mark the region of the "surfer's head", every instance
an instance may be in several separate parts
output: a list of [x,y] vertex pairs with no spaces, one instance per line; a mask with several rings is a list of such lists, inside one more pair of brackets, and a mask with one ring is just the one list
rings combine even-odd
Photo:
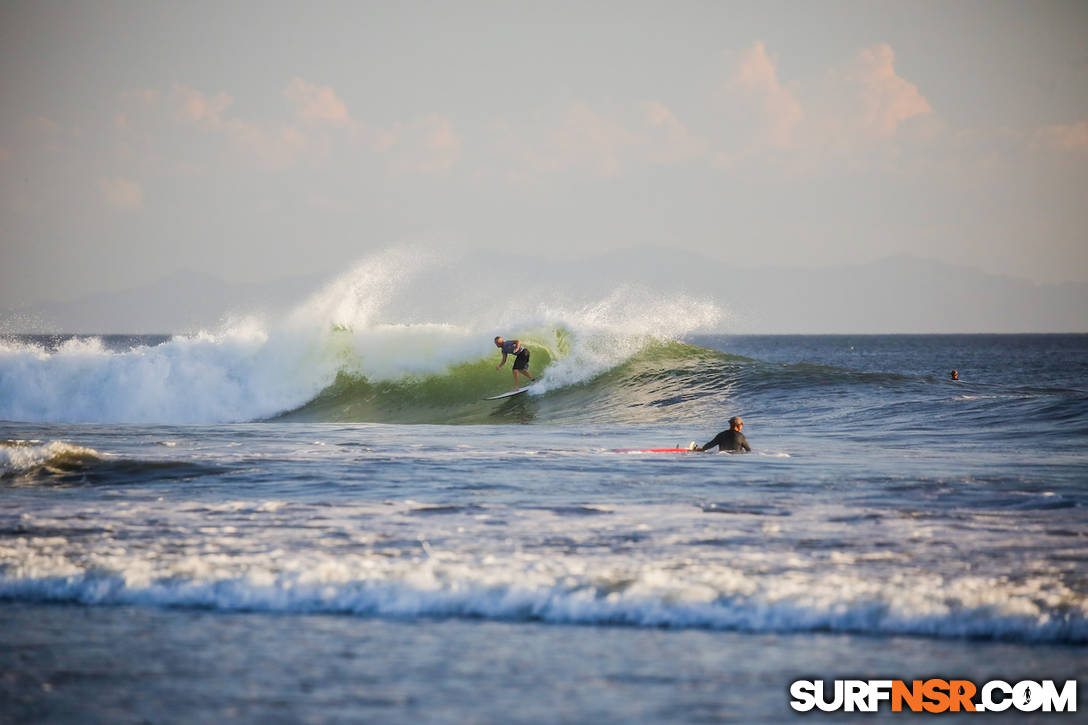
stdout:
[[958,380],[958,370],[952,370],[950,374],[951,379],[956,380]]
[[502,337],[497,335],[494,339],[494,343],[497,347],[501,347],[504,341]]
[[743,422],[742,418],[738,416],[735,416],[729,419],[730,430],[739,430],[743,426]]

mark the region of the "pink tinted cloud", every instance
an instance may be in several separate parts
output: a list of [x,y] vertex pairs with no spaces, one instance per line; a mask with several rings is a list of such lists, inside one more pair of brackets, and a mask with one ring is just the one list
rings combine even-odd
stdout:
[[461,157],[462,142],[449,120],[437,114],[431,114],[393,132],[385,138],[386,148],[392,155],[391,165],[394,170],[400,173],[435,174],[443,172],[451,168]]
[[764,44],[759,41],[742,55],[732,81],[733,87],[740,90],[747,100],[760,108],[763,115],[761,137],[772,146],[783,148],[791,146],[794,140],[795,130],[806,116],[794,89],[783,86],[779,80],[775,61],[770,57]]
[[339,125],[346,125],[350,120],[346,105],[343,100],[339,98],[332,88],[315,85],[296,77],[290,83],[284,91],[284,96],[296,105],[298,117],[307,121],[325,121]]
[[175,84],[170,93],[172,107],[177,118],[182,121],[190,123],[201,123],[218,124],[221,120],[221,114],[233,103],[233,99],[225,93],[221,92],[213,96],[179,84]]
[[931,113],[932,108],[916,85],[899,76],[894,67],[895,53],[889,45],[883,44],[860,51],[845,76],[846,81],[855,86],[858,120],[861,129],[876,137],[888,138],[894,135],[900,123],[913,117]]
[[[765,159],[788,164],[796,170],[817,168],[834,158],[883,149],[895,153],[892,143],[906,121],[933,116],[932,107],[916,85],[897,74],[893,49],[885,43],[861,50],[847,62],[806,80],[793,82],[782,81],[778,65],[763,43],[757,42],[740,56],[726,85],[721,115],[720,146],[712,155],[716,165],[728,166],[740,160],[770,153]],[[911,126],[918,138],[918,123]]]
[[289,168],[309,152],[311,145],[307,136],[296,127],[287,125],[276,126],[233,119],[226,123],[223,127],[231,141],[237,148],[254,159],[261,170],[268,171],[281,171]]
[[621,123],[592,109],[589,105],[579,102],[569,108],[561,125],[554,135],[554,148],[558,151],[560,158],[566,159],[568,164],[586,165],[601,176],[608,177],[619,173],[627,150],[640,144],[641,138]]
[[1060,152],[1088,153],[1088,122],[1083,121],[1067,125],[1062,124],[1052,125],[1038,130],[1034,135],[1033,147]]
[[643,104],[643,122],[650,130],[647,142],[647,157],[652,161],[663,164],[681,163],[702,156],[709,146],[705,140],[693,134],[689,130],[678,118],[672,110],[662,103],[654,101]]
[[[251,159],[257,168],[264,171],[281,171],[292,166],[307,153],[311,151],[313,145],[302,131],[293,125],[227,117],[226,112],[233,102],[233,98],[225,92],[210,94],[176,83],[170,90],[168,107],[176,119],[186,124],[197,126],[208,132],[224,137],[233,148]],[[149,92],[142,97],[145,102],[155,103],[156,97]]]
[[[231,113],[234,99],[225,91],[213,94],[181,84],[174,84],[166,94],[151,90],[126,92],[120,96],[125,106],[113,117],[114,127],[121,132],[129,132],[138,127],[162,122],[152,115],[157,107],[165,111],[176,121],[224,139],[230,148],[249,158],[258,170],[281,171],[307,160],[318,160],[329,156],[337,142],[346,141],[354,149],[364,147],[375,154],[388,150],[397,140],[393,133],[367,127],[351,118],[346,106],[332,88],[320,86],[296,77],[285,86],[281,96],[288,102],[288,112],[280,119],[262,119],[238,117]],[[451,138],[433,134],[423,141],[433,149],[430,165],[441,148],[450,155]],[[333,135],[333,129],[344,132],[343,139]]]

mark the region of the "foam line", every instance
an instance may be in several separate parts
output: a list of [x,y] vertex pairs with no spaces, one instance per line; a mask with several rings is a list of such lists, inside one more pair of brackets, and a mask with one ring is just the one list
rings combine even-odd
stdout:
[[1082,612],[1051,613],[995,607],[992,602],[921,602],[913,609],[893,600],[824,600],[820,595],[773,598],[758,594],[735,592],[702,599],[689,592],[690,602],[677,592],[655,592],[649,587],[610,591],[583,582],[535,586],[528,583],[427,580],[425,571],[403,580],[367,579],[345,582],[309,581],[304,576],[255,572],[248,576],[201,580],[172,578],[143,582],[136,571],[130,576],[85,573],[37,578],[0,577],[0,598],[28,601],[52,601],[99,605],[134,605],[199,607],[227,611],[261,611],[285,613],[342,613],[404,618],[443,616],[575,624],[732,630],[757,633],[784,632],[838,632],[883,635],[915,635],[942,638],[982,638],[998,640],[1082,644],[1088,641],[1088,621]]

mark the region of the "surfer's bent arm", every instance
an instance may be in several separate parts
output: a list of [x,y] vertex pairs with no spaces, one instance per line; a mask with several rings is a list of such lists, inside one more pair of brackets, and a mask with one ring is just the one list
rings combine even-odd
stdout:
[[705,451],[710,448],[719,445],[721,434],[719,434],[712,439],[712,440],[701,446],[695,450],[701,451]]
[[501,344],[500,348],[502,352],[502,360],[496,369],[501,369],[505,364],[508,354],[518,355],[523,349],[520,343],[520,340],[515,340],[511,341],[505,341]]

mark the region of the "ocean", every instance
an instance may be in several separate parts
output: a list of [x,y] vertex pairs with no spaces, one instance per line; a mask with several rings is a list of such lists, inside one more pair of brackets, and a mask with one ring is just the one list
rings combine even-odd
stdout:
[[[693,300],[638,298],[487,320],[404,321],[372,307],[338,316],[333,293],[274,323],[236,319],[215,332],[170,336],[7,336],[0,343],[0,721],[7,723],[643,723],[774,722],[809,717],[790,708],[790,683],[799,679],[928,679],[1085,681],[1088,617],[1088,335],[892,335],[771,336],[698,334],[712,310]],[[496,333],[528,344],[538,381],[528,393],[499,402],[481,399],[513,387],[510,363],[497,372]],[[636,452],[705,442],[742,414],[752,454]],[[1073,721],[1078,715],[1012,711],[985,714],[984,722]],[[866,722],[872,715],[838,712],[820,722]],[[931,720],[885,709],[876,719]]]

